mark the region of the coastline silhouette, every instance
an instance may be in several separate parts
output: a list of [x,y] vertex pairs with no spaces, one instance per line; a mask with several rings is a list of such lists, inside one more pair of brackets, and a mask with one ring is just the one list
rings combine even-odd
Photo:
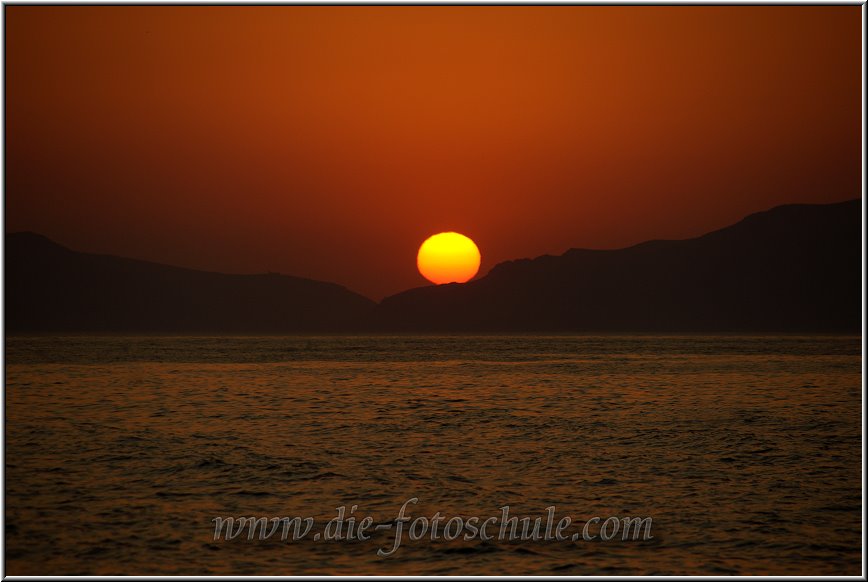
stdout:
[[617,331],[859,331],[860,320],[861,199],[826,205],[787,205],[750,215],[736,224],[693,239],[650,241],[619,250],[572,249],[560,255],[498,263],[488,274],[469,283],[419,287],[386,298],[379,304],[336,284],[278,274],[236,275],[207,272],[112,256],[75,252],[34,233],[6,234],[6,328],[12,332],[225,332],[270,333],[317,331],[454,331],[469,332],[554,331],[602,332]]

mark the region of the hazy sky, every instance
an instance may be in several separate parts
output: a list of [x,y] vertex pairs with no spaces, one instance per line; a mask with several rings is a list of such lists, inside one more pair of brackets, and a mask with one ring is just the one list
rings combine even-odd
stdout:
[[789,202],[829,202],[860,197],[861,139],[860,7],[64,7],[6,6],[6,231],[33,230],[78,250],[122,255],[203,269],[242,273],[273,271],[337,282],[375,298],[427,283],[416,270],[415,257],[420,242],[433,233],[453,229],[474,238],[482,251],[482,275],[500,260],[561,253],[570,247],[615,248],[654,238],[685,238],[730,224],[748,213]]

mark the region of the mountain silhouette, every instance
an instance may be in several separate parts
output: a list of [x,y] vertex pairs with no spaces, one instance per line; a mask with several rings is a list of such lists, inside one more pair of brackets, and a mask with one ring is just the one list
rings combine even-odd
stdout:
[[140,332],[276,332],[354,330],[362,327],[375,304],[370,300],[335,284],[276,274],[235,275],[206,272],[111,256],[75,252],[34,233],[14,233],[5,236],[5,311],[7,331],[18,332],[60,331],[105,332],[119,331]]
[[280,333],[302,331],[520,332],[858,332],[861,328],[861,199],[826,205],[788,205],[751,215],[732,226],[693,239],[650,241],[619,250],[570,250],[562,255],[510,261],[496,265],[489,274],[469,283],[419,287],[384,299],[379,305],[338,285],[278,274],[234,275],[200,271],[111,256],[75,252],[34,233],[6,234],[5,269],[5,309],[7,332],[197,332]]
[[381,329],[411,331],[622,331],[626,332],[727,331],[860,331],[861,320],[861,199],[826,205],[785,205],[749,216],[736,224],[690,240],[656,240],[617,250],[570,250],[560,256],[546,256],[497,264],[486,277],[467,283],[417,288],[384,299],[376,309],[376,322]]

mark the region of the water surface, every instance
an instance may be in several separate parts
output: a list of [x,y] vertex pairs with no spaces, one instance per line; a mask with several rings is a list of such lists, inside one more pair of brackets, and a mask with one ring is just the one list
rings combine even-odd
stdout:
[[[861,339],[857,337],[566,336],[88,337],[7,337],[6,354],[6,562],[8,574],[848,574],[860,574],[861,512]],[[412,515],[496,516],[508,504],[513,514],[539,516],[549,505],[579,521],[595,516],[652,516],[653,540],[634,542],[412,542],[386,560],[375,554],[392,536],[365,542],[212,541],[215,516],[315,516],[319,525],[335,516],[337,506],[358,504],[358,513],[387,523],[410,496],[420,500]]]

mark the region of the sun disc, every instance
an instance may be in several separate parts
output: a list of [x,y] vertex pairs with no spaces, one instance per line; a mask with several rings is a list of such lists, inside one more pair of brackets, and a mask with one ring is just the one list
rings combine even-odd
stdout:
[[463,283],[470,280],[477,274],[481,261],[481,257],[478,247],[470,238],[455,232],[444,232],[432,236],[425,240],[420,247],[417,256],[417,266],[420,273],[427,279],[435,284],[458,283]]

